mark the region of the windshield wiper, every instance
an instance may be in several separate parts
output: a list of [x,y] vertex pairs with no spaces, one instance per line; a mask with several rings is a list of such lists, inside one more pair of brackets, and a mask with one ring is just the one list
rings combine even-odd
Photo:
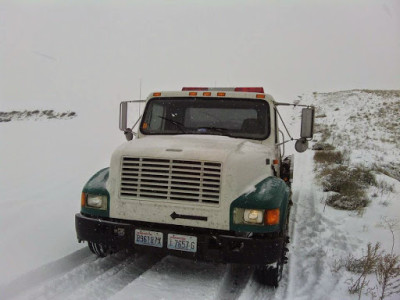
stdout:
[[232,136],[230,132],[229,133],[229,129],[225,128],[215,127],[199,127],[198,129],[197,127],[197,132],[200,133],[205,133],[211,131],[217,132],[222,134],[223,135],[230,136],[230,137]]
[[163,116],[157,116],[160,118],[169,122],[177,127],[182,133],[186,133],[185,129],[184,131],[185,126],[181,123],[165,117]]

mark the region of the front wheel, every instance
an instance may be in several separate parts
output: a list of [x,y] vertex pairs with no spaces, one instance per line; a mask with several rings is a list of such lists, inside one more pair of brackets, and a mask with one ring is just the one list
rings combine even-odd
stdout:
[[110,255],[110,248],[106,245],[92,242],[88,242],[88,244],[90,251],[100,257],[106,257],[109,253]]
[[283,264],[279,264],[275,267],[269,266],[257,266],[255,273],[257,281],[262,284],[265,285],[276,287],[278,287],[280,279],[281,279],[282,275]]
[[260,265],[256,267],[255,274],[257,281],[262,284],[274,287],[278,287],[280,281],[282,277],[283,269],[284,264],[286,264],[288,259],[286,255],[289,250],[286,246],[289,242],[289,238],[287,230],[288,229],[289,213],[288,211],[288,216],[286,220],[285,232],[283,236],[284,238],[284,242],[281,255],[277,262],[274,264],[277,266],[267,265]]

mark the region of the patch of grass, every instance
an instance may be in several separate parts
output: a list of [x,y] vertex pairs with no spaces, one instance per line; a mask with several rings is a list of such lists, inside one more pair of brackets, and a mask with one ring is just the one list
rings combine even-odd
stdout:
[[335,148],[332,144],[328,143],[324,143],[318,142],[316,143],[312,146],[312,150],[318,150],[316,151],[325,150],[334,150]]
[[314,132],[315,134],[319,134],[321,135],[320,140],[320,142],[325,142],[329,139],[331,135],[331,131],[327,125],[323,124],[315,124],[314,128]]
[[326,204],[337,209],[348,210],[359,210],[367,206],[369,200],[368,199],[365,192],[365,188],[372,185],[377,185],[376,179],[372,171],[360,165],[351,167],[344,164],[346,154],[340,151],[323,151],[325,150],[315,152],[314,157],[315,162],[319,165],[317,173],[324,192],[335,192],[327,197]]
[[376,243],[374,247],[369,243],[367,246],[367,251],[366,255],[358,259],[350,255],[345,262],[345,266],[348,271],[359,274],[359,276],[355,281],[352,277],[349,281],[351,284],[349,287],[349,292],[352,294],[358,294],[360,300],[362,294],[368,286],[369,282],[367,275],[374,272],[381,258],[381,254],[379,252],[380,248],[380,244]]
[[351,182],[351,177],[348,168],[345,166],[335,166],[333,167],[326,167],[322,169],[319,173],[319,175],[323,189],[326,192],[330,191],[338,193],[351,189],[353,185]]
[[375,171],[383,174],[387,176],[395,179],[400,180],[400,163],[392,163],[390,164],[386,164],[380,165],[374,164],[373,169]]
[[375,176],[371,170],[359,165],[360,166],[356,166],[351,169],[351,176],[353,176],[359,184],[364,187],[371,186],[371,185],[376,187],[377,183]]
[[400,90],[373,90],[363,89],[359,91],[361,91],[370,94],[372,94],[383,97],[400,97]]
[[331,150],[333,146],[331,145],[326,147],[329,149],[315,152],[314,156],[314,160],[319,163],[332,164],[332,163],[339,164],[343,163],[343,157],[342,152],[338,151],[331,151]]
[[372,171],[360,166],[353,167],[351,168],[342,164],[337,166],[325,167],[319,173],[322,181],[322,185],[325,191],[331,191],[339,193],[343,193],[353,191],[364,188],[371,185],[377,185],[376,179]]
[[[384,220],[392,234],[392,248],[390,253],[381,248],[380,242],[373,245],[369,242],[366,250],[363,250],[363,255],[359,258],[350,255],[346,258],[342,258],[335,260],[330,271],[337,273],[340,269],[344,268],[355,275],[355,277],[350,277],[347,281],[349,293],[358,295],[358,299],[362,299],[362,295],[371,296],[371,299],[378,299],[382,300],[393,295],[400,294],[400,256],[395,254],[393,249],[395,240],[394,231],[398,229],[398,220],[388,220],[385,218]],[[373,273],[376,279],[375,283],[371,281]]]
[[364,191],[359,189],[355,189],[357,190],[348,190],[346,193],[336,194],[328,197],[327,201],[326,199],[326,204],[337,209],[346,210],[359,210],[367,206],[368,202],[368,199],[367,199]]
[[393,193],[394,191],[394,186],[393,184],[389,184],[389,183],[383,180],[378,182],[377,186],[381,191],[381,193]]
[[53,110],[42,110],[44,111],[35,110],[31,111],[26,110],[22,111],[0,112],[0,122],[21,121],[34,118],[35,120],[47,118],[48,119],[71,119],[77,116],[78,115],[74,112],[69,111],[62,113],[58,113]]

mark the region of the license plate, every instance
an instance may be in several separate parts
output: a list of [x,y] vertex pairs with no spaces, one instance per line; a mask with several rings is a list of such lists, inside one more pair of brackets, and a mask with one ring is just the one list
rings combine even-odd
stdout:
[[197,252],[197,237],[193,236],[182,235],[176,234],[168,234],[168,241],[167,245],[168,249],[178,250],[190,252]]
[[135,232],[135,244],[144,245],[149,246],[162,248],[163,246],[163,234],[162,232],[158,232],[145,230],[136,229]]

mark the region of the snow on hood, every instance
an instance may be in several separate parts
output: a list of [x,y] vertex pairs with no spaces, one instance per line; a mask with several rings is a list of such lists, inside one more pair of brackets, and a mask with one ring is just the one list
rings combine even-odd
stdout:
[[248,140],[223,136],[205,135],[174,135],[164,136],[159,135],[155,136],[148,136],[125,143],[116,150],[113,155],[111,167],[117,177],[121,156],[171,159],[184,160],[192,160],[214,162],[218,162],[222,163],[223,185],[224,193],[229,193],[232,200],[244,193],[254,188],[255,185],[267,177],[272,175],[271,165],[266,163],[266,159],[274,160],[274,149],[256,141],[254,142]]
[[174,135],[162,136],[158,135],[156,136],[148,136],[133,140],[120,146],[116,152],[123,155],[146,157],[159,157],[166,158],[189,159],[224,162],[230,154],[250,154],[254,155],[257,153],[264,156],[270,154],[265,145],[243,139],[239,139],[223,136],[201,135]]

